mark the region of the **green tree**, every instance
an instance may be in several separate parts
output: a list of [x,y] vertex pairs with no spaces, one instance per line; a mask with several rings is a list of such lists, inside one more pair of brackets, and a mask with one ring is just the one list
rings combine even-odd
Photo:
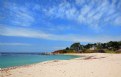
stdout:
[[97,49],[102,49],[103,47],[101,43],[97,43],[96,45]]
[[69,47],[67,47],[66,50],[69,50]]
[[83,45],[82,45],[79,43],[75,43],[71,45],[70,48],[71,49],[76,51],[79,52],[83,49]]
[[88,49],[92,47],[94,45],[92,44],[88,44],[83,47],[86,49]]
[[108,49],[112,50],[116,51],[115,50],[119,49],[121,45],[120,44],[120,40],[119,42],[115,41],[111,41],[107,43]]

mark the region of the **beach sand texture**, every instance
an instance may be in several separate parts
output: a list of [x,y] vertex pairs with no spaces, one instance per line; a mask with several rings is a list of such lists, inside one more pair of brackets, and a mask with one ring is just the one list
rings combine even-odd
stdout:
[[91,54],[75,54],[78,55],[84,55],[87,57],[73,59],[71,60],[61,60],[49,61],[35,64],[27,66],[25,66],[14,68],[1,70],[0,77],[121,77],[121,54],[113,54],[97,53],[93,53]]

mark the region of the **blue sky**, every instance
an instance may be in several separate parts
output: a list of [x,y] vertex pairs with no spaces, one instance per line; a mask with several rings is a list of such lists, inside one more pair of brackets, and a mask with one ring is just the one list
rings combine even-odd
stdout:
[[75,42],[79,42],[82,44],[98,42],[119,41],[121,40],[121,0],[0,0],[0,52],[33,52],[52,51],[65,48]]

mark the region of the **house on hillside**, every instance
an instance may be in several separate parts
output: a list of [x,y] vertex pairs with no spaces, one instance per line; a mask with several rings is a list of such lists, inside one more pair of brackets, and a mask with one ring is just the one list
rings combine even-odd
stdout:
[[98,48],[94,46],[92,46],[92,47],[88,49],[92,50],[96,50]]

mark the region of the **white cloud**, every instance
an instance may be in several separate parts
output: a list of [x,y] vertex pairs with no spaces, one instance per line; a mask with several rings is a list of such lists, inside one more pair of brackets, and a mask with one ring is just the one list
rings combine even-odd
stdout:
[[30,44],[24,43],[0,43],[0,46],[30,46]]
[[117,25],[121,25],[121,17],[117,17],[114,21]]
[[100,42],[115,41],[119,41],[121,38],[121,36],[114,36],[116,37],[112,36],[106,35],[93,36],[83,35],[84,36],[73,34],[65,34],[61,35],[55,34],[47,33],[40,31],[30,29],[20,28],[11,28],[5,27],[5,28],[0,30],[0,35],[5,36],[14,36],[23,37],[34,38],[43,39],[52,40],[65,41],[80,42]]
[[[40,14],[42,13],[41,12],[45,12],[43,14],[47,15],[49,18],[60,18],[69,20],[73,20],[75,23],[75,21],[81,24],[85,24],[92,28],[93,29],[98,29],[102,27],[100,26],[104,26],[107,23],[114,25],[121,25],[120,21],[121,15],[121,11],[120,9],[121,5],[121,1],[116,0],[112,0],[112,2],[109,2],[109,0],[75,0],[74,2],[64,1],[61,3],[53,4],[52,6],[46,7],[36,3],[28,3],[28,7],[27,5],[20,6],[19,4],[11,3],[7,3],[6,7],[10,14],[11,20],[9,21],[13,23],[13,25],[26,26],[30,26],[35,22],[39,22],[35,20],[34,14],[35,16],[37,14],[39,16],[38,14]],[[31,7],[33,7],[34,11],[31,10]],[[41,17],[40,19],[42,20]]]
[[75,3],[78,5],[83,5],[85,2],[85,0],[75,0]]
[[14,24],[14,25],[21,26],[31,26],[32,24],[35,20],[34,16],[33,16],[31,11],[25,6],[20,6],[14,3],[7,3],[7,7],[6,7],[9,12],[10,15],[9,15],[11,18],[10,22]]
[[33,19],[32,15],[30,15],[24,10],[20,11],[16,11],[14,20],[16,21],[12,21],[15,23],[21,26],[31,26],[31,25],[34,21],[34,17]]
[[119,25],[119,26],[121,25],[120,21],[121,15],[121,10],[120,10],[116,8],[121,7],[120,3],[119,5],[120,2],[121,4],[121,0],[117,5],[115,3],[117,2],[113,0],[112,4],[111,2],[108,1],[110,0],[89,0],[89,2],[88,2],[85,0],[75,0],[75,4],[73,3],[69,3],[71,2],[65,1],[63,2],[58,5],[53,6],[48,8],[44,8],[46,15],[50,16],[54,18],[60,18],[64,19],[73,20],[78,22],[82,24],[82,23],[87,25],[91,27],[93,29],[95,26],[95,29],[101,28],[100,27],[105,25],[107,23],[114,25]]
[[48,31],[66,31],[71,30],[71,31],[75,29],[76,28],[71,25],[50,25],[46,27],[49,27],[45,29]]
[[46,38],[50,36],[51,35],[44,34],[46,33],[34,31],[30,29],[16,28],[9,28],[5,27],[7,28],[1,29],[0,34],[0,35],[11,36],[18,36],[27,37],[40,38]]

